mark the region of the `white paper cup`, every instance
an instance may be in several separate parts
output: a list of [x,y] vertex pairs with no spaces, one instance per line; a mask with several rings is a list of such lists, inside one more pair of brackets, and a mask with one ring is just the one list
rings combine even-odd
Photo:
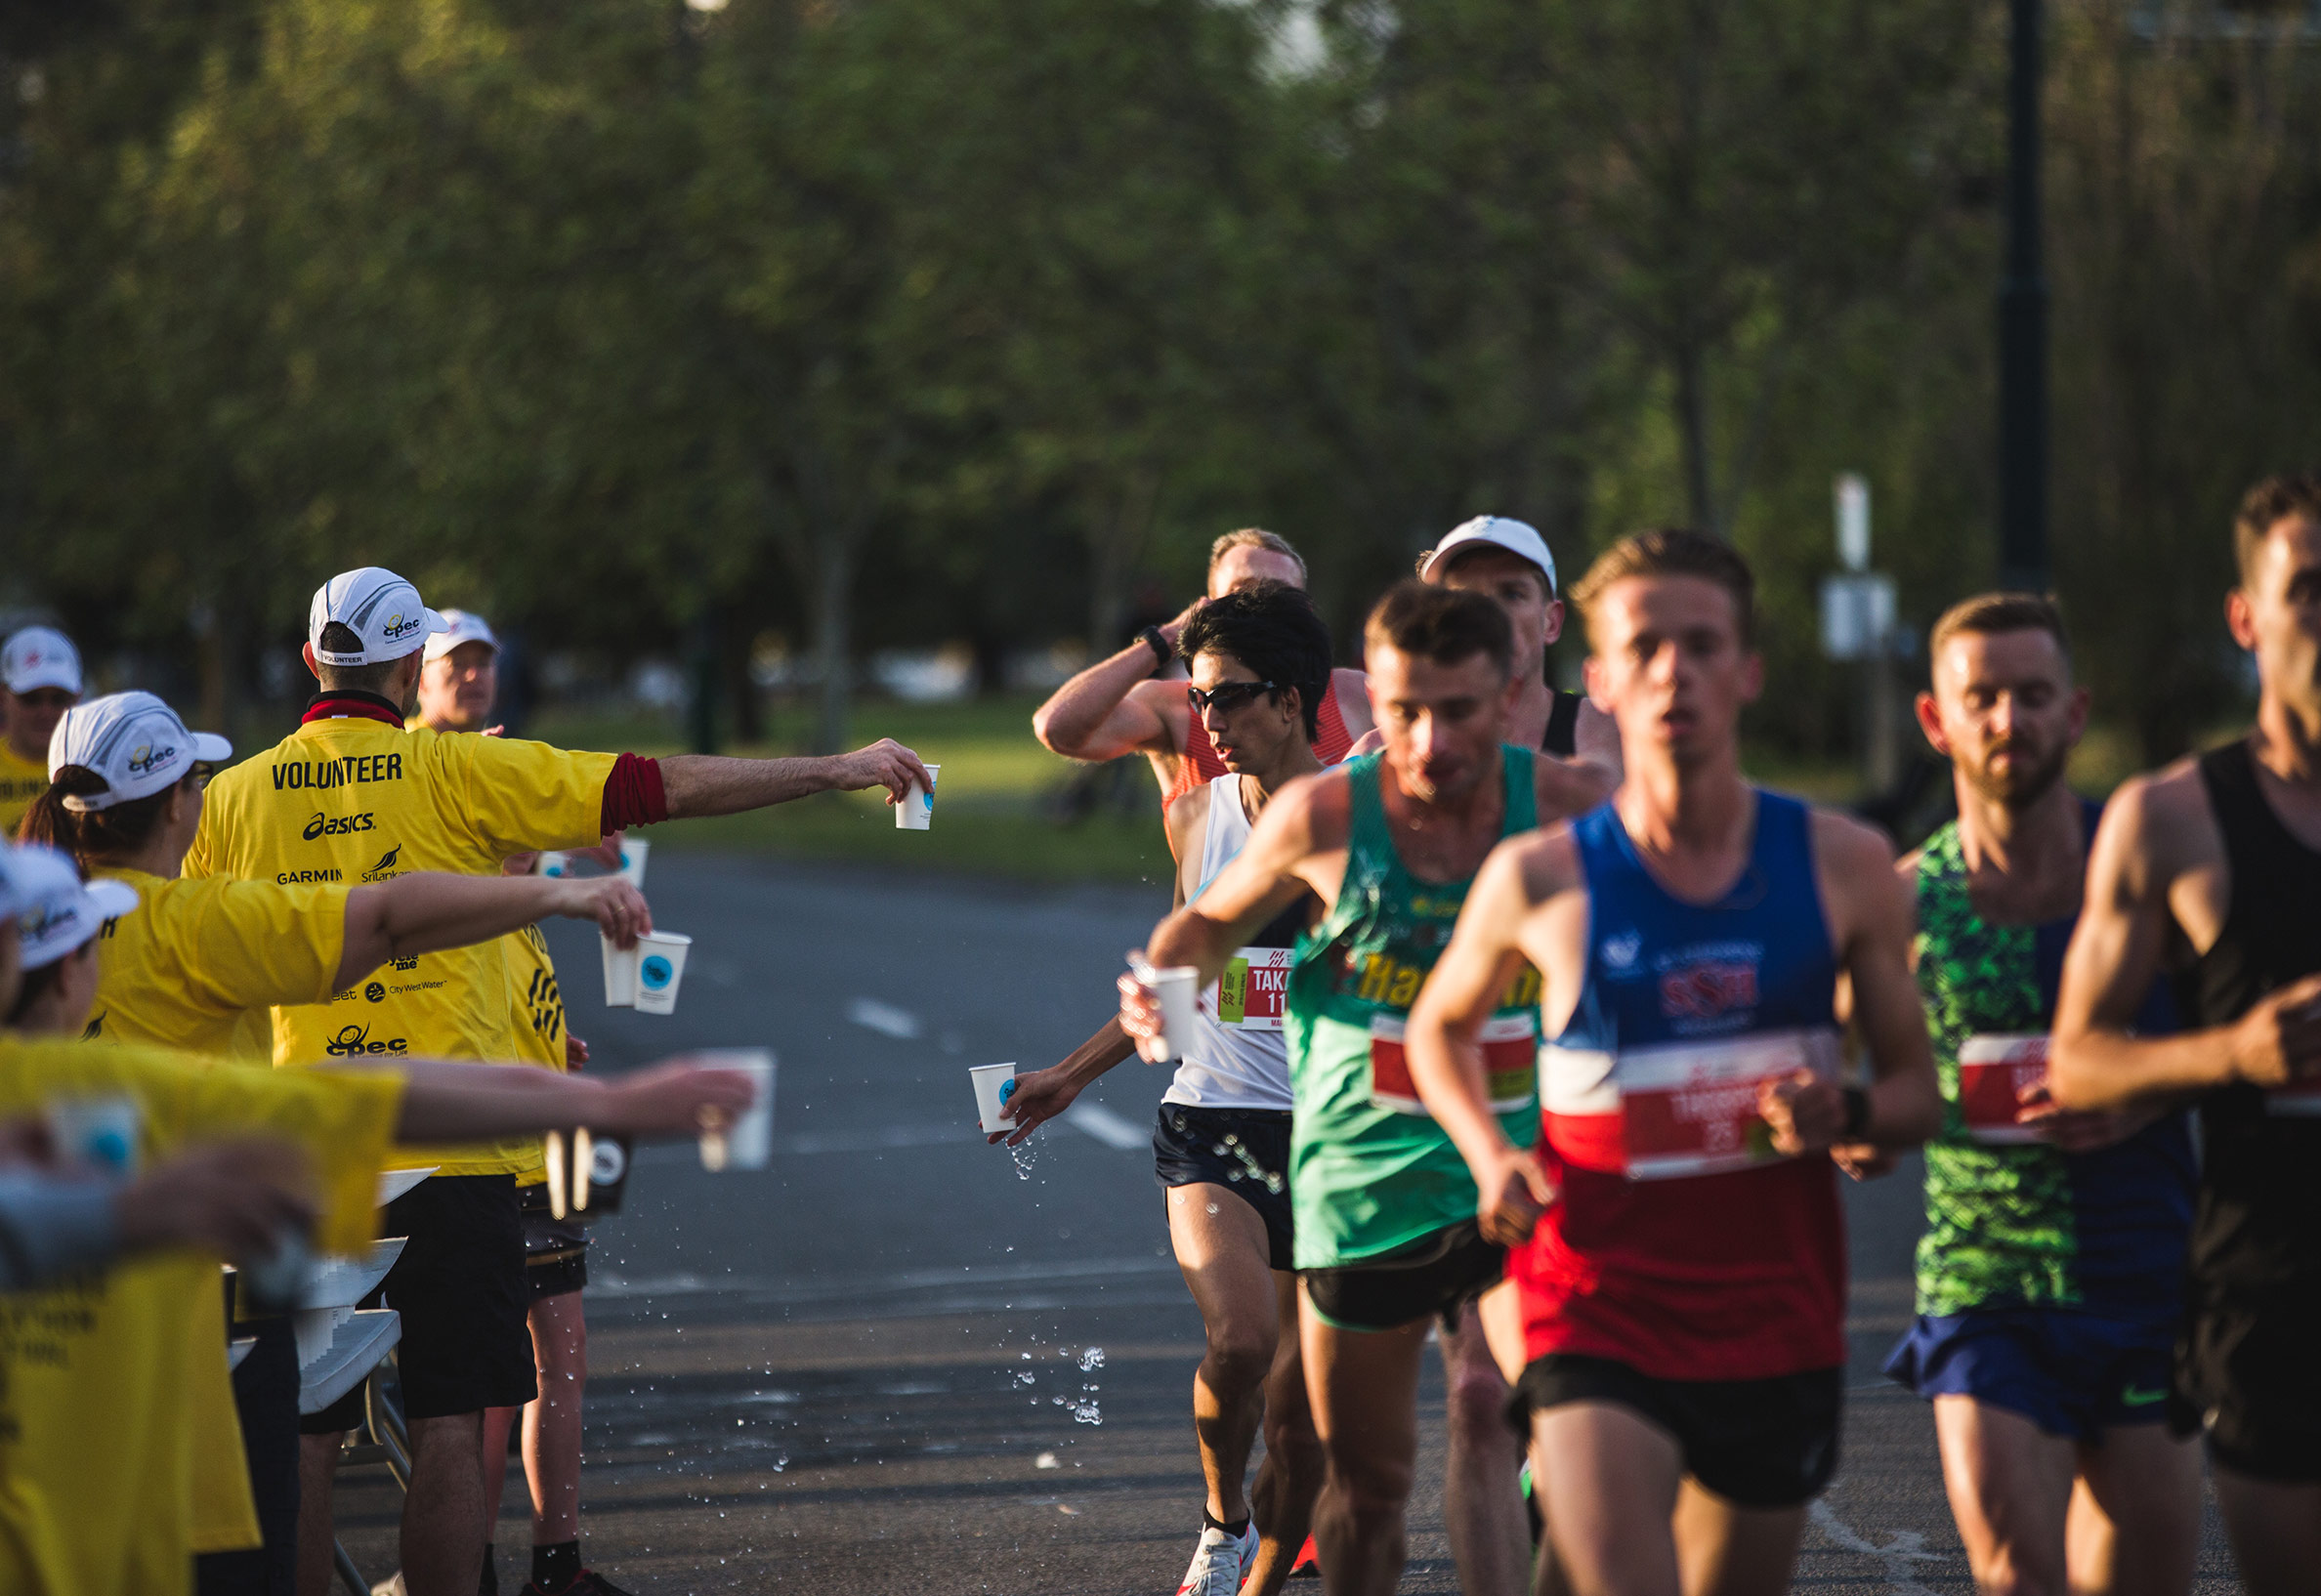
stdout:
[[539,853],[535,861],[534,873],[549,877],[563,877],[570,873],[569,853],[563,851],[545,850]]
[[633,965],[636,971],[635,1006],[641,1013],[671,1014],[674,1009],[687,954],[692,941],[690,936],[655,931],[639,937]]
[[636,1007],[638,1000],[640,947],[621,949],[600,930],[606,1003],[609,1007]]
[[702,1166],[714,1172],[724,1169],[762,1169],[770,1162],[773,1103],[777,1076],[776,1054],[766,1049],[709,1050],[696,1056],[701,1064],[713,1068],[738,1071],[752,1075],[756,1089],[751,1107],[724,1131],[704,1133],[699,1140]]
[[898,829],[930,829],[934,799],[933,784],[939,777],[940,764],[929,763],[925,765],[931,785],[923,788],[915,782],[910,784],[904,799],[894,807]]
[[1016,1065],[1009,1063],[970,1069],[979,1112],[979,1124],[987,1135],[1014,1128],[1009,1112],[1002,1106],[1001,1093],[1004,1084],[1015,1077]]
[[1160,1045],[1156,1062],[1167,1062],[1180,1057],[1196,1033],[1198,1019],[1198,970],[1192,966],[1162,967],[1144,967],[1135,972],[1138,980],[1156,993],[1161,1013],[1161,1033],[1157,1039]]
[[123,1095],[53,1101],[47,1111],[50,1135],[60,1157],[80,1162],[106,1175],[123,1178],[136,1175],[140,1161],[142,1112],[136,1099]]
[[648,840],[624,837],[620,847],[618,875],[641,892],[643,886],[647,861],[651,845]]

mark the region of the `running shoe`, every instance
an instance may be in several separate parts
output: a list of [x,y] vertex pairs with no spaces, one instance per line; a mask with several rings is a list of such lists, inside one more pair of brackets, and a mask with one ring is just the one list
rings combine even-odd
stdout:
[[1320,1578],[1320,1571],[1317,1546],[1313,1536],[1309,1534],[1299,1551],[1288,1574],[1288,1578]]
[[1221,1529],[1205,1526],[1186,1575],[1176,1596],[1238,1596],[1245,1570],[1254,1561],[1259,1539],[1252,1524],[1238,1537]]
[[[631,1596],[627,1591],[615,1586],[592,1570],[583,1569],[572,1583],[553,1596]],[[528,1582],[520,1596],[550,1596],[535,1583]]]

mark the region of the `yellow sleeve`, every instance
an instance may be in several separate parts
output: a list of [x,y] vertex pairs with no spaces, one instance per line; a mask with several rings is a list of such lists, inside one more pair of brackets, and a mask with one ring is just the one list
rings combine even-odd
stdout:
[[372,1240],[377,1177],[384,1165],[400,1114],[404,1087],[403,1076],[391,1071],[310,1069],[262,1071],[228,1064],[206,1071],[193,1092],[185,1126],[190,1140],[207,1133],[274,1134],[303,1146],[314,1160],[320,1185],[321,1213],[315,1241],[318,1250],[359,1253]]
[[181,863],[180,878],[189,880],[206,878],[219,872],[221,864],[217,850],[217,833],[219,802],[216,797],[205,802],[195,836]]
[[456,761],[466,802],[465,820],[486,851],[501,856],[539,849],[577,849],[600,842],[604,789],[617,757],[610,754],[560,749],[542,742],[470,735],[439,738],[436,744],[444,757]]
[[190,979],[203,985],[220,1007],[242,1010],[329,1001],[344,953],[349,888],[336,885],[280,885],[268,881],[218,880],[187,893],[192,912],[170,926],[176,953]]

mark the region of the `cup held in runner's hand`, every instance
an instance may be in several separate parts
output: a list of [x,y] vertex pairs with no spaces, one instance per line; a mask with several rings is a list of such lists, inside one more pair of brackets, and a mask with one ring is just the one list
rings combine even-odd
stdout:
[[1198,1022],[1198,969],[1190,966],[1155,967],[1142,957],[1132,957],[1129,962],[1133,977],[1154,993],[1160,1012],[1161,1025],[1152,1062],[1168,1063],[1182,1056],[1183,1048],[1196,1033]]
[[136,1099],[125,1095],[55,1100],[48,1105],[47,1119],[52,1144],[59,1158],[81,1163],[108,1177],[122,1179],[133,1177],[139,1169],[143,1113]]
[[1004,1088],[1014,1080],[1016,1065],[1009,1063],[971,1068],[971,1076],[978,1106],[980,1127],[988,1135],[1014,1128],[1011,1114],[1005,1106]]
[[754,1089],[751,1105],[734,1120],[702,1133],[698,1142],[702,1166],[713,1173],[727,1169],[763,1169],[770,1162],[773,1105],[777,1075],[776,1054],[766,1049],[708,1050],[696,1056],[704,1067],[741,1071],[753,1077]]
[[895,807],[897,829],[930,830],[934,798],[934,787],[941,765],[934,763],[926,763],[930,785],[922,786],[915,781],[909,784],[905,796]]

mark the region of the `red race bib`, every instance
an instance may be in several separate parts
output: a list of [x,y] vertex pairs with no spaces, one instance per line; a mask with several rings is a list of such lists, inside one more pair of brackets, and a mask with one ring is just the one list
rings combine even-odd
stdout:
[[1962,1043],[1959,1053],[1959,1101],[1970,1138],[1986,1145],[2018,1145],[2036,1143],[2046,1138],[2034,1127],[2017,1123],[2021,1091],[2045,1080],[2048,1069],[2049,1037],[2043,1034],[1971,1035]]
[[[1479,1035],[1493,1113],[1509,1113],[1525,1109],[1536,1099],[1538,1053],[1534,1016],[1527,1014],[1496,1017],[1485,1022]],[[1372,1104],[1400,1113],[1431,1117],[1412,1079],[1404,1044],[1405,1021],[1398,1016],[1374,1015],[1371,1024]]]
[[1756,1110],[1761,1086],[1805,1069],[1826,1079],[1835,1079],[1837,1061],[1836,1037],[1825,1029],[1751,1034],[1727,1040],[1667,1044],[1619,1053],[1610,1075],[1617,1090],[1627,1175],[1637,1181],[1725,1173],[1777,1159],[1770,1127]]

